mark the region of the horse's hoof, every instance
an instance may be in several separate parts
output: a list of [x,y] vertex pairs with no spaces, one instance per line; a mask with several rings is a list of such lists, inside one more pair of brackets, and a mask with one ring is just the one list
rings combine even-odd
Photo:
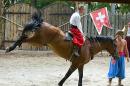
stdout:
[[82,86],[82,83],[79,83],[78,86]]
[[124,86],[122,83],[121,85],[117,85],[120,86]]
[[59,83],[58,82],[58,86],[63,86],[63,84]]
[[5,53],[6,53],[10,52],[10,48],[8,47],[7,46]]
[[9,51],[9,47],[8,47],[4,50],[6,50],[5,53],[8,53]]

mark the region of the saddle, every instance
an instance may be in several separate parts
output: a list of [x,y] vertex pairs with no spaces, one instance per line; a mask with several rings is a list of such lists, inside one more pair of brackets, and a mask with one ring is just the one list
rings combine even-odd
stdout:
[[69,31],[65,33],[65,41],[72,41],[73,37],[71,32]]
[[[91,56],[91,60],[93,60],[94,56],[93,50],[94,48],[92,44],[91,43],[93,40],[92,39],[87,37],[85,41],[83,46],[86,46],[84,45],[88,46],[88,47],[90,50]],[[71,31],[70,33],[69,31],[65,33],[65,41],[72,41],[73,37]],[[72,60],[72,58],[69,59]],[[80,50],[79,49],[79,51],[80,51]]]

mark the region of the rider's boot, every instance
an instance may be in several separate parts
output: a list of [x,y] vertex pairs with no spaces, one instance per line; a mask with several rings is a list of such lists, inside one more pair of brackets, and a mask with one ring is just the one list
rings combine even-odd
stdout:
[[73,50],[73,52],[74,56],[79,57],[81,55],[79,54],[80,48],[79,47],[74,45]]

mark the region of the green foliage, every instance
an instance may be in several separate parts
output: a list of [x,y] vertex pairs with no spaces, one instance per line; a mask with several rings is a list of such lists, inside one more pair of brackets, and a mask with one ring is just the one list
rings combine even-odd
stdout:
[[40,8],[39,9],[44,7],[57,1],[61,1],[69,5],[70,6],[74,4],[72,3],[67,2],[67,0],[37,0],[36,4],[34,5],[36,8]]
[[[62,1],[67,4],[67,5],[71,7],[71,6],[75,7],[75,2],[66,0],[4,0],[4,6],[7,7],[8,7],[16,3],[27,3],[31,4],[35,7],[39,9],[43,8],[44,7],[57,1]],[[89,3],[88,6],[89,9],[87,10],[91,11],[102,8],[103,7],[107,7],[110,12],[111,8],[109,3],[101,3],[96,2],[92,3]],[[121,4],[120,6],[116,8],[117,11],[123,13],[128,13],[130,10],[130,4]]]
[[22,0],[3,0],[4,7],[7,8],[12,5],[19,2],[24,1]]
[[52,3],[56,1],[57,0],[37,0],[35,7],[38,8],[43,8],[43,7]]
[[107,7],[109,11],[111,8],[109,4],[110,3],[99,3],[95,2],[97,3],[89,3],[89,6],[88,4],[89,8],[90,12],[91,11],[105,7]]
[[109,3],[100,3],[95,6],[98,8],[100,8],[107,7],[110,12],[110,10],[111,8]]
[[[97,2],[93,3],[89,3],[88,7],[89,5],[89,11],[91,11],[102,8],[103,7],[107,7],[110,12],[111,10],[111,8],[110,3],[100,3]],[[124,13],[122,14],[127,13],[130,11],[130,4],[115,4],[116,8],[115,8],[117,12]],[[120,6],[117,6],[118,5]]]
[[[24,0],[24,3],[29,3],[33,5],[35,7],[39,9],[43,8],[44,7],[57,1],[64,1],[64,2],[68,0]],[[33,1],[34,1],[34,2],[33,3]],[[68,2],[68,4],[69,4],[69,3]]]
[[125,13],[126,13],[130,12],[130,4],[121,4],[119,8],[119,11],[124,14]]
[[31,0],[22,0],[21,2],[27,3],[31,3]]
[[16,3],[20,3],[18,2],[25,3],[32,4],[33,6],[37,8],[41,8],[54,2],[58,0],[4,0],[4,3],[5,7],[8,7]]

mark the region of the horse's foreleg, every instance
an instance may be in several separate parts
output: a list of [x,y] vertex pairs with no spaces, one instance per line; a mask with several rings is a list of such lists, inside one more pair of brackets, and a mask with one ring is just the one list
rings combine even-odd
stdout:
[[83,69],[84,65],[80,66],[78,69],[79,75],[79,79],[78,86],[82,86],[82,82],[83,74]]
[[64,77],[59,83],[59,84],[57,85],[62,86],[65,81],[77,68],[78,67],[76,67],[72,65],[71,65],[68,71]]

